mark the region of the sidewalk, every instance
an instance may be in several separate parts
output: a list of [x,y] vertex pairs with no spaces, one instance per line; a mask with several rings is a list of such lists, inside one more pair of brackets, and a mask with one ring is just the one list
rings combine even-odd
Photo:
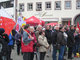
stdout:
[[[12,59],[15,60],[23,60],[23,59],[22,55],[19,55],[18,57],[16,50],[16,46],[15,48],[12,52]],[[46,55],[45,60],[52,60],[52,54],[49,52],[48,51],[49,56],[48,58]],[[75,58],[73,59],[71,60],[80,60],[80,58]],[[70,59],[66,59],[68,58],[66,57],[65,56],[66,60],[70,60]],[[36,60],[35,57],[34,60]]]

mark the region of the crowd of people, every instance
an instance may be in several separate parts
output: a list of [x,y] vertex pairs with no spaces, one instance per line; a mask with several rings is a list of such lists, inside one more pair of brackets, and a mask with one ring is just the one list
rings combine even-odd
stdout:
[[[51,51],[52,48],[52,56],[53,60],[57,60],[57,56],[58,56],[58,60],[67,60],[63,58],[65,57],[63,56],[69,56],[66,58],[70,59],[74,59],[74,57],[78,57],[77,54],[78,52],[80,55],[80,36],[79,32],[80,32],[78,27],[73,25],[69,26],[65,25],[67,26],[59,25],[61,26],[55,25],[57,26],[51,26],[47,25],[42,27],[41,25],[36,26],[38,27],[31,26],[27,24],[28,25],[23,26],[23,28],[22,28],[18,31],[15,30],[17,29],[13,29],[11,33],[10,32],[9,36],[6,34],[4,29],[2,28],[0,28],[0,60],[12,60],[11,55],[12,49],[14,49],[15,42],[16,44],[17,48],[16,52],[17,50],[17,55],[18,55],[22,54],[23,58],[23,60],[33,60],[34,58],[34,54],[36,54],[36,60],[45,60],[45,55],[49,55],[46,53],[49,49]],[[1,44],[2,42],[3,46]],[[58,52],[59,54],[56,53]]]

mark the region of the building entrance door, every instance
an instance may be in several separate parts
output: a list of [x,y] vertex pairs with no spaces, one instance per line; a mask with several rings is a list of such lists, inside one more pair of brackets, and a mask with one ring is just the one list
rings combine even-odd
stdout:
[[71,18],[63,18],[62,21],[63,26],[64,25],[68,25],[69,20],[71,25]]
[[75,18],[74,23],[76,26],[77,24],[78,21],[80,25],[80,15],[79,15]]

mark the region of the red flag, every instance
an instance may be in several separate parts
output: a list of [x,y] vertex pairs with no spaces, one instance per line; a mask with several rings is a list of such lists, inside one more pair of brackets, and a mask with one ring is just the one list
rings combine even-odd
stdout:
[[16,27],[16,31],[19,31],[19,24],[17,24]]
[[77,26],[79,29],[79,22],[77,22]]
[[70,26],[70,19],[68,22],[68,26]]
[[11,19],[9,18],[4,17],[0,17],[0,28],[4,28],[5,29],[5,33],[7,33],[9,35],[13,28],[16,23]]
[[77,27],[79,30],[80,32],[79,22],[77,22]]

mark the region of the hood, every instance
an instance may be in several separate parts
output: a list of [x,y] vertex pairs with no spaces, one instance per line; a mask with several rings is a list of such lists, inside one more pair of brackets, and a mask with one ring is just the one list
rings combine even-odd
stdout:
[[0,35],[4,33],[6,31],[2,28],[0,28]]

